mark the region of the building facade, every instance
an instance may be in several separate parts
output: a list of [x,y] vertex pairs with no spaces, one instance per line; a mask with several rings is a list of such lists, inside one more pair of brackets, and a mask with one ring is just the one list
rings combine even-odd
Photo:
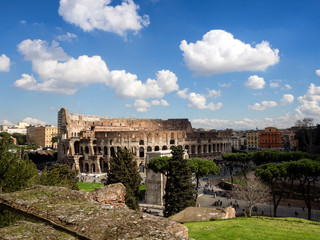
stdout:
[[266,127],[264,131],[260,131],[259,136],[259,148],[264,149],[279,149],[283,147],[282,144],[282,132],[277,129],[278,128],[272,127]]
[[250,150],[255,150],[259,148],[259,131],[257,130],[251,130],[246,132],[247,144],[247,149]]
[[74,114],[69,114],[66,108],[61,108],[58,113],[58,155],[59,161],[68,164],[73,169],[78,169],[80,172],[97,174],[107,172],[110,159],[118,148],[125,148],[131,151],[134,155],[139,165],[146,166],[146,152],[156,152],[162,150],[168,150],[172,146],[176,146],[181,145],[188,153],[189,157],[199,157],[213,160],[217,159],[221,159],[221,155],[226,152],[231,152],[231,130],[217,131],[213,130],[209,131],[198,131],[192,128],[191,123],[186,119],[170,119],[166,120],[154,119],[138,119],[102,117]]
[[27,140],[29,144],[34,144],[38,146],[40,146],[44,148],[46,147],[50,147],[57,148],[57,143],[52,144],[52,139],[53,137],[57,137],[58,133],[58,128],[54,126],[50,125],[46,125],[44,126],[40,125],[38,126],[29,126],[27,129]]

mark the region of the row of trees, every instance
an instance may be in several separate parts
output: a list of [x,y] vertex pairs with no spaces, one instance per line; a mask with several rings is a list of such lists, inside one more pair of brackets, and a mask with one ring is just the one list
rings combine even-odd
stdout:
[[316,182],[320,175],[320,166],[319,155],[302,152],[282,152],[275,150],[265,150],[260,152],[250,153],[229,153],[223,155],[223,159],[227,161],[230,170],[232,185],[233,181],[232,171],[235,166],[240,167],[246,181],[247,181],[246,173],[249,169],[251,163],[260,166],[255,172],[255,175],[259,177],[270,187],[273,201],[274,210],[273,210],[275,217],[278,206],[286,191],[288,192],[290,199],[291,197],[295,186],[297,186],[299,192],[302,196],[308,209],[308,218],[311,219],[311,202],[315,197],[315,196],[320,194],[319,190],[316,186]]
[[291,197],[293,192],[294,186],[294,182],[297,181],[298,183],[298,191],[302,194],[303,198],[308,210],[308,219],[311,220],[311,203],[317,195],[320,196],[319,188],[316,187],[316,182],[320,175],[320,162],[309,159],[300,159],[300,160],[284,162],[279,164],[271,163],[265,164],[261,166],[256,170],[255,174],[261,178],[265,182],[270,186],[272,194],[274,210],[274,216],[276,216],[278,206],[284,194],[287,190],[289,193],[289,197]]

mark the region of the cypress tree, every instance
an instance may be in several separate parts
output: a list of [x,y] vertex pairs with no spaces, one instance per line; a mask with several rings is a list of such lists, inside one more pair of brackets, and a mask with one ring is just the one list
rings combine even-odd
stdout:
[[126,149],[118,149],[117,153],[114,154],[110,162],[110,168],[107,181],[107,184],[119,183],[120,182],[125,186],[126,190],[125,203],[129,208],[134,210],[138,210],[139,206],[140,185],[141,179],[138,168],[137,163],[133,156],[131,152]]
[[188,164],[187,160],[183,158],[184,151],[181,146],[177,146],[172,148],[172,156],[169,162],[169,169],[167,173],[167,179],[165,193],[164,197],[165,205],[164,216],[167,217],[171,216],[177,213],[190,206],[195,206],[195,200],[194,196],[195,194],[194,187],[192,183],[192,173]]

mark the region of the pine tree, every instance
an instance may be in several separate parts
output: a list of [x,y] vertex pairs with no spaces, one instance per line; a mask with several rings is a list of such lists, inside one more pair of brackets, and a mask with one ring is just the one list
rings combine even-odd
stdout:
[[138,168],[137,163],[132,153],[125,149],[118,149],[117,153],[115,153],[110,163],[110,168],[107,181],[107,184],[119,183],[120,182],[125,186],[126,190],[125,202],[128,207],[135,210],[138,210],[139,206],[140,185],[141,179]]
[[195,194],[194,187],[192,183],[192,174],[189,166],[187,162],[183,157],[184,151],[181,146],[177,146],[172,148],[172,157],[169,161],[169,169],[167,173],[167,179],[165,193],[164,197],[165,205],[164,216],[167,217],[171,216],[179,212],[188,207],[195,205],[195,200],[194,196]]

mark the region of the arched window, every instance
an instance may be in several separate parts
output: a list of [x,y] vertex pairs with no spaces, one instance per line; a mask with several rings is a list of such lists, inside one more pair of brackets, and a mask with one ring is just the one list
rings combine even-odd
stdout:
[[160,150],[159,146],[155,146],[155,151],[159,151]]
[[170,144],[175,144],[175,140],[173,139],[171,139],[170,142]]
[[74,148],[75,154],[79,154],[79,148],[80,144],[79,141],[75,141],[74,144]]
[[191,153],[194,154],[195,154],[195,146],[193,144],[191,148]]
[[80,150],[81,155],[83,155],[83,147],[81,147]]
[[167,146],[163,146],[162,149],[163,150],[167,150],[168,149]]
[[98,147],[98,153],[99,155],[102,154],[102,150],[101,147]]
[[89,154],[89,147],[87,146],[85,146],[85,153],[88,154]]
[[105,145],[104,150],[104,154],[105,156],[108,155],[108,149]]
[[139,143],[139,145],[144,145],[144,140],[140,140]]
[[91,165],[91,172],[94,173],[96,172],[95,165],[93,162]]
[[208,152],[211,153],[211,147],[213,146],[209,145],[208,146]]
[[204,145],[203,148],[203,152],[206,153],[207,151],[207,145]]
[[89,164],[87,163],[85,163],[85,172],[88,173],[89,171]]
[[152,151],[152,147],[150,146],[147,147],[147,152],[151,152]]
[[94,149],[94,154],[97,155],[97,147],[95,145],[93,149]]
[[187,144],[185,147],[185,151],[186,149],[188,154],[189,152],[189,146]]
[[111,147],[110,150],[112,158],[114,155],[115,157],[115,151],[114,147]]
[[198,154],[201,153],[201,145],[198,145],[197,152]]
[[95,140],[94,139],[93,144],[97,144],[97,141]]
[[141,147],[139,149],[139,157],[144,157],[144,149],[145,148]]

